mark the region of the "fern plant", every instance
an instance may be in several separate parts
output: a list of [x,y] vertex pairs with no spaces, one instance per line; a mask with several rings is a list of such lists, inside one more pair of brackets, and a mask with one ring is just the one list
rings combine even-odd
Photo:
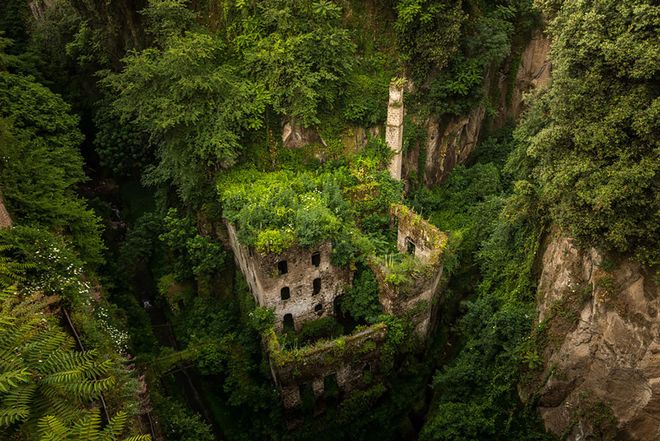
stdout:
[[150,435],[139,435],[126,438],[120,438],[121,434],[124,432],[127,420],[127,415],[123,412],[117,413],[108,423],[105,427],[101,428],[101,418],[99,412],[96,410],[89,413],[82,418],[70,425],[65,424],[60,418],[53,416],[47,416],[40,419],[38,423],[39,441],[118,441],[121,439],[124,441],[151,441]]
[[73,339],[55,323],[49,313],[57,299],[37,293],[26,296],[19,295],[14,289],[0,291],[0,431],[4,427],[6,433],[14,432],[24,434],[34,433],[39,418],[50,415],[66,423],[74,421],[85,407],[114,385],[115,380],[111,373],[114,364],[109,360],[100,360],[95,351],[79,352],[74,350]]

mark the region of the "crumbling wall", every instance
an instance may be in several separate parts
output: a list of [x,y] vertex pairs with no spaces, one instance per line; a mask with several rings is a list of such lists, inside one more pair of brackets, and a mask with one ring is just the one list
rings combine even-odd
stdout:
[[268,350],[272,374],[281,393],[283,404],[286,409],[296,408],[302,404],[300,388],[311,384],[316,399],[322,399],[325,392],[325,385],[329,377],[333,376],[340,391],[346,393],[365,386],[364,372],[374,373],[378,372],[382,348],[387,336],[387,329],[385,323],[379,323],[346,336],[330,341],[324,341],[315,345],[289,351],[281,349],[275,332],[268,336]]
[[[263,255],[239,243],[234,225],[227,224],[230,244],[234,252],[235,260],[245,277],[258,305],[274,309],[276,329],[281,330],[286,315],[290,314],[295,329],[299,330],[302,324],[325,315],[333,315],[333,303],[336,297],[340,295],[351,280],[350,270],[332,265],[331,260],[332,247],[329,241],[312,250],[300,247],[293,247],[278,255]],[[285,262],[286,272],[281,274],[280,262]],[[283,296],[284,289],[288,289],[285,298]]]
[[413,255],[419,263],[418,271],[410,275],[410,279],[407,283],[395,284],[388,280],[388,271],[386,267],[374,259],[370,259],[370,265],[375,275],[379,285],[379,300],[385,312],[399,316],[408,316],[415,324],[415,330],[419,337],[426,338],[432,330],[433,319],[437,310],[437,300],[439,293],[439,288],[443,270],[442,257],[448,238],[447,234],[439,230],[408,208],[402,205],[392,205],[391,214],[397,225],[397,249],[403,254]]

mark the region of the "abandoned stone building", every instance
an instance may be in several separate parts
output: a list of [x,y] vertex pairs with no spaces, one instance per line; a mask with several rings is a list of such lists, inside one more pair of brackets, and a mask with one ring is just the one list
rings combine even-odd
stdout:
[[[273,378],[280,392],[285,409],[295,412],[308,397],[315,403],[315,411],[322,411],[325,402],[330,399],[340,399],[344,394],[367,385],[372,377],[379,373],[382,350],[387,338],[387,327],[384,322],[359,328],[352,334],[296,349],[285,349],[280,343],[278,333],[291,329],[299,332],[303,324],[325,316],[335,315],[336,301],[352,283],[352,270],[333,265],[331,260],[332,244],[328,240],[311,249],[294,245],[278,254],[260,254],[250,247],[240,243],[235,225],[226,221],[229,241],[236,262],[243,274],[258,305],[272,309],[275,317],[274,327],[264,339]],[[439,288],[443,270],[442,256],[447,240],[447,236],[404,205],[396,204],[390,208],[391,223],[397,232],[397,254],[389,260],[374,256],[368,256],[369,265],[376,276],[379,290],[379,301],[384,312],[401,318],[412,324],[417,336],[423,341],[428,338],[432,330],[439,297]],[[396,80],[391,83],[386,134],[386,142],[394,152],[388,171],[394,180],[401,180],[403,117],[403,80]],[[407,261],[412,260],[410,273],[398,278],[390,277],[397,269],[395,262]]]
[[329,400],[339,401],[345,395],[356,389],[360,389],[369,384],[373,374],[379,372],[382,348],[387,336],[387,330],[384,323],[378,323],[344,337],[317,345],[304,347],[294,354],[281,348],[276,333],[269,337],[268,347],[271,371],[275,383],[279,389],[284,407],[288,410],[294,409],[300,406],[306,394],[313,399],[316,411],[322,411]]
[[[388,331],[382,322],[335,340],[291,351],[281,348],[276,333],[287,328],[299,330],[304,323],[335,313],[335,301],[353,281],[350,269],[334,266],[331,261],[332,244],[326,241],[312,250],[295,246],[279,254],[261,254],[239,242],[235,225],[227,223],[230,244],[236,261],[247,281],[258,305],[273,309],[275,316],[275,328],[268,338],[267,347],[273,379],[281,394],[285,409],[299,408],[306,389],[316,402],[318,409],[322,409],[328,396],[327,390],[336,389],[340,396],[365,385],[364,375],[367,371],[370,375],[378,373],[381,350]],[[391,207],[392,223],[397,227],[397,249],[403,254],[411,255],[423,270],[413,275],[406,286],[395,286],[387,282],[387,268],[374,260],[371,265],[379,284],[379,299],[384,312],[411,320],[419,337],[424,340],[431,331],[439,296],[439,285],[442,273],[442,254],[448,237],[402,204]]]
[[235,226],[227,223],[230,243],[237,263],[245,277],[257,304],[274,310],[276,330],[280,331],[285,327],[291,327],[298,331],[303,323],[320,318],[325,315],[333,315],[334,301],[351,281],[351,274],[349,270],[332,265],[331,260],[332,245],[327,241],[313,250],[297,247],[291,248],[278,255],[263,255],[240,243],[237,237]]
[[374,259],[370,259],[370,265],[379,284],[379,300],[385,312],[393,315],[405,317],[414,323],[417,335],[422,338],[427,338],[431,332],[434,319],[438,306],[439,288],[443,270],[442,256],[448,239],[447,234],[439,230],[404,205],[395,205],[390,208],[392,220],[397,229],[397,248],[400,253],[410,255],[416,259],[419,269],[404,283],[396,284],[388,283],[387,278],[388,270],[385,265]]

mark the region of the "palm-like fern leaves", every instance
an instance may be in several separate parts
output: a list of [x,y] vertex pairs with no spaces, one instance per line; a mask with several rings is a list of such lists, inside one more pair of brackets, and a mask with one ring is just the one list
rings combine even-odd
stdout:
[[53,415],[66,424],[78,418],[80,411],[115,383],[110,373],[113,367],[111,360],[100,360],[95,351],[78,352],[73,349],[73,340],[48,317],[49,306],[54,302],[38,294],[22,297],[14,291],[0,292],[0,427],[6,426],[11,430],[30,430],[43,415]]
[[[101,429],[101,420],[99,412],[95,411],[76,421],[69,427],[58,418],[53,416],[47,416],[40,419],[38,425],[38,429],[40,437],[39,441],[118,441],[125,427],[127,417],[125,413],[121,412],[114,416],[108,423],[105,428]],[[147,435],[140,435],[122,439],[125,441],[150,441],[151,437]]]

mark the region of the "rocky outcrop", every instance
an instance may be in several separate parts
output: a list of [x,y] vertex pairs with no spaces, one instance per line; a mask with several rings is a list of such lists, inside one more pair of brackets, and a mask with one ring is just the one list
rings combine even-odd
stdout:
[[544,253],[538,291],[539,339],[543,347],[544,368],[535,385],[529,385],[523,395],[537,393],[539,410],[547,430],[570,440],[605,439],[650,441],[660,439],[660,306],[654,272],[630,260],[612,258],[593,249],[581,250],[569,239],[556,235],[550,241]]
[[425,167],[424,172],[424,181],[427,186],[431,186],[441,182],[446,178],[451,170],[458,164],[465,162],[473,152],[479,137],[485,114],[484,106],[479,106],[464,117],[453,119],[443,125],[435,119],[430,119],[426,125],[427,134]]
[[11,228],[12,226],[12,221],[10,216],[4,204],[4,201],[1,194],[0,195],[0,229],[4,229]]
[[[489,80],[484,87],[484,96],[496,96],[497,113],[487,125],[485,121],[487,114],[483,105],[472,110],[468,115],[443,121],[431,117],[426,124],[427,137],[426,144],[426,157],[424,165],[424,182],[426,186],[433,186],[443,181],[455,166],[468,160],[475,148],[485,124],[490,130],[502,127],[508,120],[519,118],[525,107],[524,94],[547,87],[550,83],[551,65],[549,60],[550,40],[539,31],[533,37],[520,56],[515,78],[512,80],[508,74],[511,70],[511,59],[493,75],[487,75]],[[418,155],[412,151],[406,163],[409,169],[417,168]]]
[[499,108],[491,124],[491,128],[500,128],[510,119],[517,120],[525,109],[524,94],[534,90],[541,90],[549,86],[551,79],[551,65],[549,57],[551,47],[549,38],[537,31],[520,56],[516,75],[511,88],[509,76],[499,73],[497,89]]
[[304,127],[301,123],[291,120],[284,122],[282,130],[282,142],[284,147],[289,148],[299,148],[311,144],[316,144],[314,143],[325,145],[325,143],[316,129]]

